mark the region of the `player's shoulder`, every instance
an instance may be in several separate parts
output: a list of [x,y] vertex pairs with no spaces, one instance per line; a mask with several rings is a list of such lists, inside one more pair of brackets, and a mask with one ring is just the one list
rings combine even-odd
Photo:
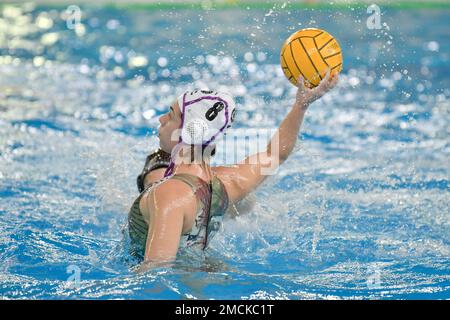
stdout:
[[219,177],[222,176],[227,175],[231,173],[236,172],[239,168],[238,164],[234,164],[234,165],[221,166],[217,166],[211,167],[212,170],[215,175]]
[[240,197],[241,192],[239,186],[239,181],[241,180],[240,173],[238,165],[231,165],[227,166],[216,166],[212,168],[213,173],[223,184],[228,195],[229,201],[233,203],[237,201]]
[[153,190],[154,195],[160,199],[175,200],[179,200],[188,196],[188,197],[193,195],[193,191],[191,187],[185,182],[179,179],[171,177],[167,179],[164,179],[161,183],[157,184]]
[[183,181],[177,179],[171,178],[164,179],[155,185],[142,196],[141,201],[141,207],[150,217],[157,207],[161,209],[165,207],[173,209],[176,209],[183,206],[188,207],[190,203],[195,200],[194,193],[191,187]]

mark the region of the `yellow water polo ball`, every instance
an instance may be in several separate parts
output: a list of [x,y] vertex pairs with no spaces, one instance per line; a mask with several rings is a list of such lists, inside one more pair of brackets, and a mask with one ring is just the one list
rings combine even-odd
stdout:
[[284,73],[287,78],[292,84],[297,85],[297,79],[301,74],[305,80],[305,85],[311,88],[317,86],[321,80],[326,74],[328,68],[331,68],[331,74],[339,73],[342,69],[343,63],[342,53],[339,44],[334,37],[324,30],[313,28],[307,28],[295,32],[285,41],[281,49],[281,66]]

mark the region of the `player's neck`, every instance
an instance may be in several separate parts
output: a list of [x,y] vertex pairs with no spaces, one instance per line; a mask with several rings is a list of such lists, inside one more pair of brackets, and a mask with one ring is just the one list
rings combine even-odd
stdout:
[[208,168],[211,164],[205,162],[205,163],[201,164],[195,163],[181,163],[177,165],[175,165],[174,170],[174,174],[185,173],[197,176],[201,178],[206,181],[209,181],[209,177]]
[[206,151],[208,150],[203,150],[202,146],[182,146],[176,153],[174,156],[174,174],[179,173],[186,173],[198,176],[206,181],[209,181],[212,174],[210,166],[210,156]]

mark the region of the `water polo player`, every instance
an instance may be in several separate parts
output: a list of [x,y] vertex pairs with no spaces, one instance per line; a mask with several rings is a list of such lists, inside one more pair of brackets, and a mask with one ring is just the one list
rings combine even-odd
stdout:
[[[204,250],[220,226],[223,218],[231,205],[237,203],[251,193],[267,176],[262,169],[269,159],[278,165],[285,161],[294,148],[304,116],[310,104],[335,86],[339,76],[328,73],[317,87],[311,89],[305,86],[303,78],[298,78],[298,88],[295,102],[268,144],[266,151],[251,155],[239,163],[231,166],[210,167],[210,158],[214,153],[215,144],[231,126],[235,112],[235,104],[231,95],[223,92],[197,90],[184,92],[170,107],[168,112],[159,118],[160,124],[158,132],[160,148],[148,156],[143,170],[136,180],[140,194],[131,207],[128,218],[128,229],[132,244],[133,255],[141,256],[148,263],[157,264],[175,260],[179,247],[194,247]],[[264,164],[259,159],[265,159]]]

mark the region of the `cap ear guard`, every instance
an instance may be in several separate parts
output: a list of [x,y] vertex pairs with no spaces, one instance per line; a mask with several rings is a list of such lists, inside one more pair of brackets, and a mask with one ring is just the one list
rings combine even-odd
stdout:
[[182,141],[187,144],[196,145],[202,145],[206,136],[207,136],[209,132],[209,128],[207,123],[201,119],[193,119],[188,122],[183,126],[181,134]]

